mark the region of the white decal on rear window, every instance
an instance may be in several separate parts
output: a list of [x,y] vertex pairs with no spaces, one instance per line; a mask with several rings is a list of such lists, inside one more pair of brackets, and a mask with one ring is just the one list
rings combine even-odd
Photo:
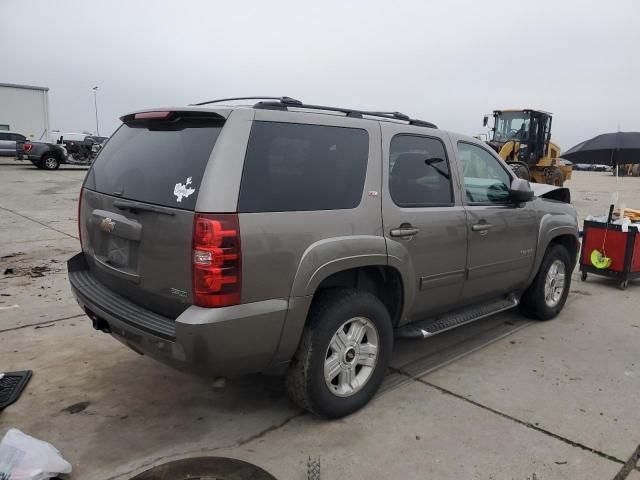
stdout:
[[181,203],[182,199],[188,197],[195,192],[195,188],[191,188],[187,187],[192,183],[192,177],[188,177],[184,185],[182,183],[178,183],[175,185],[173,193],[177,198],[177,203]]

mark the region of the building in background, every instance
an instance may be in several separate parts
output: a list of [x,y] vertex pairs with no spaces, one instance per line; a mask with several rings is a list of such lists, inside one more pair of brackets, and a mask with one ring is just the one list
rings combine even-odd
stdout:
[[48,88],[35,86],[0,83],[0,130],[9,130],[13,132],[20,133],[32,140],[48,139],[50,131],[49,120],[49,113]]

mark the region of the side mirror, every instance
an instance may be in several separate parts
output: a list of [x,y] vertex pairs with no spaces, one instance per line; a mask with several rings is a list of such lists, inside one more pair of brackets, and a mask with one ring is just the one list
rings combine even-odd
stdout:
[[483,118],[483,127],[486,127],[488,125],[488,121],[489,119],[488,115],[485,115]]
[[534,198],[534,194],[532,190],[528,181],[520,178],[515,178],[512,182],[510,187],[509,196],[511,200],[515,203],[522,203],[530,201]]

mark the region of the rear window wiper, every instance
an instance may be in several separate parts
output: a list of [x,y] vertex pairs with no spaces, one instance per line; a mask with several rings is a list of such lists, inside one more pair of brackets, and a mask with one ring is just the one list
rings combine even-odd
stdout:
[[117,208],[122,210],[139,211],[147,211],[166,215],[173,216],[176,214],[171,210],[153,205],[143,204],[143,203],[127,201],[123,200],[115,200],[112,205]]

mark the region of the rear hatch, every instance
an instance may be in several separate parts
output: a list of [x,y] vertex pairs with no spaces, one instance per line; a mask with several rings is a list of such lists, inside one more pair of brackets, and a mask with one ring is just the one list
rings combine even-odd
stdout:
[[81,197],[80,218],[81,242],[92,274],[108,288],[141,306],[169,318],[175,318],[192,303],[191,285],[192,241],[195,206],[205,169],[224,123],[224,118],[214,113],[194,111],[174,112],[148,112],[123,117],[123,123],[101,151],[87,175]]

